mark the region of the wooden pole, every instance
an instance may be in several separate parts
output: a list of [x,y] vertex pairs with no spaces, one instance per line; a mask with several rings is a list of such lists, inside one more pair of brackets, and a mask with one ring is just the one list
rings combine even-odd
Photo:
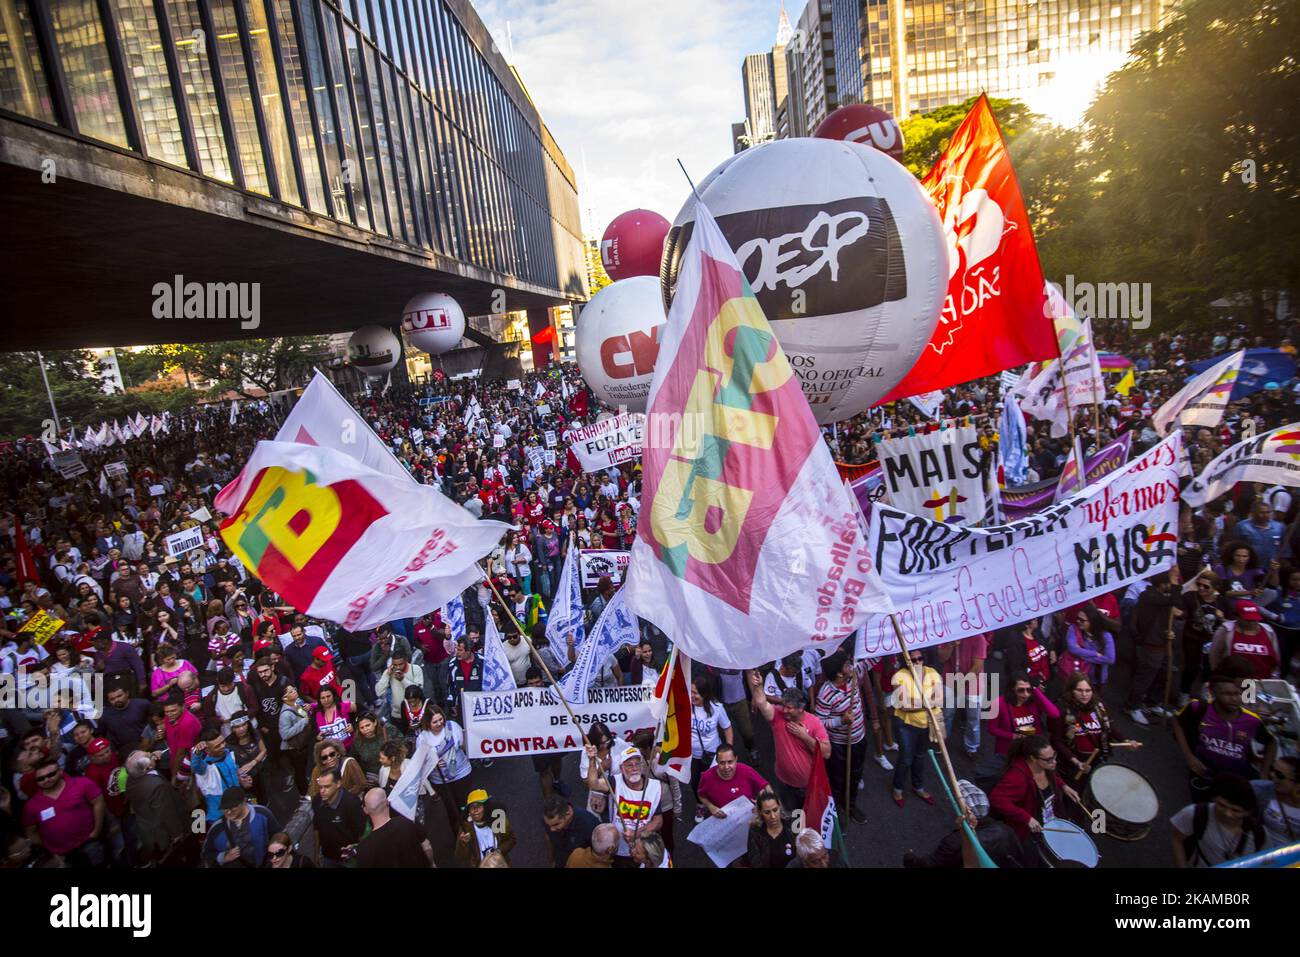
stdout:
[[1170,710],[1168,706],[1172,690],[1173,670],[1173,656],[1175,643],[1174,622],[1174,613],[1176,609],[1171,608],[1168,615],[1166,635],[1167,646],[1165,683],[1161,706],[1164,715],[1162,723],[1167,726],[1171,718]]

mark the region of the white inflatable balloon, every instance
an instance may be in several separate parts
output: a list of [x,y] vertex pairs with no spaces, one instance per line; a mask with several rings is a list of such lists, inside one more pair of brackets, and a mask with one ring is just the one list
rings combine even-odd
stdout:
[[357,330],[348,340],[348,355],[350,364],[369,376],[381,376],[395,368],[401,358],[401,344],[399,338],[392,332],[383,326],[371,325]]
[[[884,397],[911,369],[934,332],[946,292],[949,269],[943,228],[933,204],[910,172],[883,152],[860,144],[826,139],[800,138],[773,141],[738,153],[713,170],[697,189],[734,251],[800,382],[819,424],[851,418]],[[690,235],[694,203],[688,200],[664,243],[664,300],[670,304],[679,262]]]
[[456,348],[464,334],[466,322],[463,310],[451,296],[441,293],[424,293],[414,297],[404,306],[401,327],[410,345],[432,355],[440,355]]
[[658,350],[658,329],[666,320],[658,276],[633,276],[613,283],[600,290],[582,309],[577,322],[575,343],[578,363],[583,378],[605,405],[616,408],[622,405],[632,412],[644,412]]

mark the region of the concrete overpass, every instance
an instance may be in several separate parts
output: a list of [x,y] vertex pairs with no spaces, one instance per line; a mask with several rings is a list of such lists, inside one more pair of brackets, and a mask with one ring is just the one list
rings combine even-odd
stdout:
[[[4,340],[10,349],[104,346],[349,331],[367,323],[394,325],[407,298],[426,289],[448,292],[472,315],[527,309],[531,326],[546,323],[548,307],[586,299],[585,271],[574,176],[513,70],[501,59],[473,9],[463,0],[395,3],[388,12],[406,20],[397,30],[361,6],[243,1],[227,25],[201,4],[198,36],[164,3],[151,5],[168,16],[123,24],[108,5],[90,5],[95,23],[60,21],[41,4],[31,5],[24,44],[8,21],[10,76],[0,66],[0,201],[7,227],[0,237]],[[258,283],[260,319],[255,329],[235,317],[169,318],[157,316],[155,286],[180,276],[188,283]],[[88,97],[90,54],[105,54],[111,75],[98,77],[98,100]]]

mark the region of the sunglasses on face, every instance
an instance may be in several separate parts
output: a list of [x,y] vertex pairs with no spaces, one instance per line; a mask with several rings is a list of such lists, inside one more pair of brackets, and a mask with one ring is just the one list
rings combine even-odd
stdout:
[[39,783],[46,783],[54,781],[60,777],[60,773],[53,773],[36,777],[35,780]]
[[283,858],[288,852],[287,848],[283,848],[279,849],[270,849],[268,852],[271,857],[275,859]]

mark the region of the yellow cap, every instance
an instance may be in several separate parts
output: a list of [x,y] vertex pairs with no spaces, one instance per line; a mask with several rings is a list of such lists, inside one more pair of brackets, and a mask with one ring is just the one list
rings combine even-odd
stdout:
[[467,806],[480,803],[485,803],[489,800],[489,796],[486,790],[480,788],[470,792],[467,798]]

